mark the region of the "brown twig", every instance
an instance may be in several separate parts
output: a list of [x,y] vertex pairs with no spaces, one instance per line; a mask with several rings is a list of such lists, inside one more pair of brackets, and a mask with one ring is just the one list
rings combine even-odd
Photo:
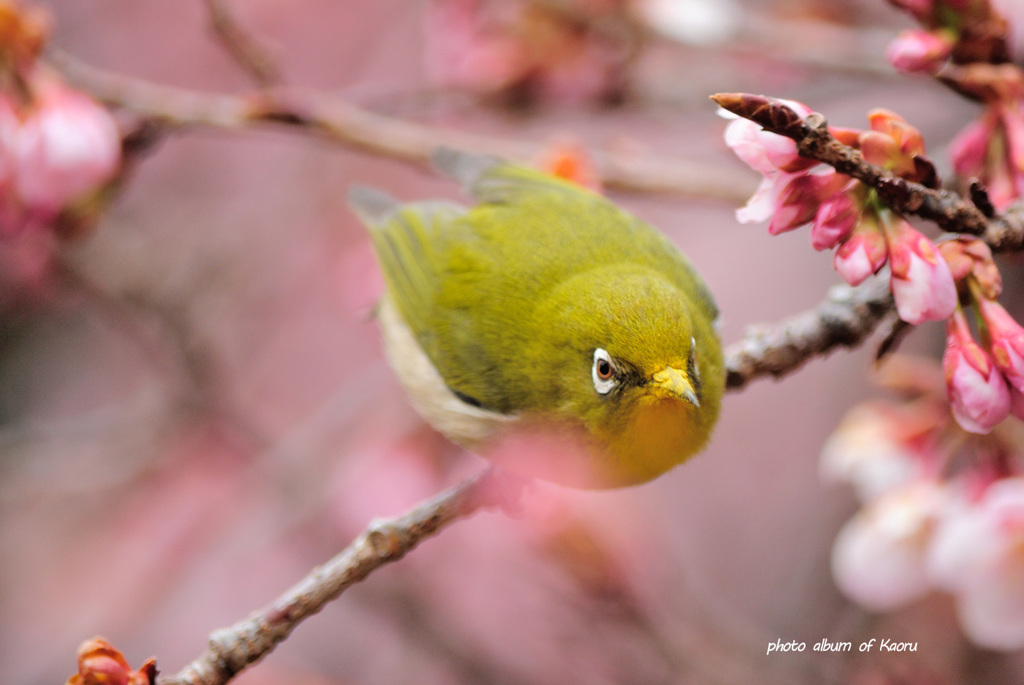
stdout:
[[318,612],[331,600],[381,566],[401,559],[421,542],[457,520],[465,518],[484,508],[516,506],[526,481],[510,474],[489,470],[421,504],[411,511],[396,518],[374,522],[340,554],[318,568],[268,606],[232,626],[216,631],[210,635],[207,650],[175,675],[158,679],[159,685],[223,685],[238,673],[267,655],[305,619]]
[[801,156],[820,161],[872,187],[889,207],[906,214],[916,215],[934,222],[943,230],[980,236],[994,251],[1006,252],[1024,249],[1024,215],[1017,211],[1009,211],[988,216],[979,208],[952,191],[933,189],[898,176],[883,168],[866,162],[859,151],[843,144],[832,135],[823,116],[815,112],[804,118],[781,102],[762,96],[739,93],[716,94],[711,98],[723,108],[757,123],[767,130],[793,139]]
[[[53,52],[49,59],[74,85],[107,104],[133,112],[162,130],[196,127],[242,130],[260,125],[276,125],[309,134],[315,134],[345,146],[373,154],[425,165],[435,147],[446,146],[521,160],[535,159],[544,146],[515,140],[446,129],[377,114],[340,100],[328,100],[324,95],[292,89],[271,89],[247,96],[211,94],[164,86],[89,67],[65,54]],[[651,193],[671,193],[716,198],[731,202],[743,202],[752,188],[742,187],[732,169],[711,167],[706,161],[694,162],[651,155],[604,150],[592,153],[602,183],[609,189]]]
[[857,288],[841,285],[835,286],[831,289],[825,302],[813,309],[794,315],[775,324],[751,327],[743,339],[727,347],[725,351],[725,363],[727,371],[727,390],[737,390],[743,388],[751,381],[764,376],[780,377],[794,371],[813,358],[826,355],[838,347],[855,347],[864,341],[893,309],[893,302],[887,281],[876,279]]
[[225,0],[205,0],[210,18],[211,28],[225,48],[245,71],[262,87],[269,87],[281,84],[283,80],[278,66],[264,45],[254,36],[240,25]]

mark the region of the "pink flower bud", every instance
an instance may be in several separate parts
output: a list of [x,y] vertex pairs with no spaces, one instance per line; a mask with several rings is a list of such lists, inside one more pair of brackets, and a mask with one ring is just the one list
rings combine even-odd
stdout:
[[986,433],[1008,416],[1010,408],[1010,396],[1006,382],[989,355],[974,340],[962,310],[957,309],[947,322],[947,344],[943,359],[948,394],[954,416],[963,429],[972,433]]
[[979,298],[977,305],[988,332],[989,348],[994,362],[1011,386],[1019,392],[1024,392],[1024,329],[1009,314],[1002,306],[995,301]]
[[905,73],[935,73],[943,66],[952,51],[953,43],[945,33],[936,33],[920,30],[907,30],[902,32],[889,44],[886,54],[888,61],[898,70]]
[[921,154],[925,152],[924,139],[920,132],[914,127],[909,124],[899,114],[883,108],[876,108],[867,113],[871,130],[884,134],[893,140],[901,153],[908,156]]
[[948,265],[933,243],[902,219],[898,219],[886,227],[891,273],[891,287],[900,319],[915,325],[927,320],[944,320],[952,314],[958,302],[957,290]]
[[849,237],[859,221],[861,216],[861,204],[847,193],[837,193],[820,205],[814,219],[811,231],[811,243],[813,248],[819,251],[832,248]]
[[858,285],[881,268],[887,258],[887,248],[885,239],[876,223],[872,221],[862,219],[848,238],[840,244],[834,255],[834,268],[847,283],[854,286]]
[[50,216],[56,215],[73,199],[97,188],[112,177],[120,162],[120,138],[116,125],[108,112],[85,95],[61,86],[53,86],[42,94],[35,108],[24,123],[18,137],[16,182],[18,194],[28,210]]

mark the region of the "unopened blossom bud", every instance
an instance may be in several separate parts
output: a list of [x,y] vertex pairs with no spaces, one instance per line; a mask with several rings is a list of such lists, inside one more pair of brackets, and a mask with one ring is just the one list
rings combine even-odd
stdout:
[[944,32],[938,33],[920,30],[907,30],[900,33],[889,45],[886,52],[887,60],[898,70],[905,73],[935,73],[941,68],[949,57],[953,47],[953,40]]
[[848,238],[840,244],[834,255],[834,268],[847,283],[854,286],[858,285],[881,268],[888,256],[886,241],[879,227],[874,221],[862,219]]
[[891,287],[900,319],[915,325],[927,320],[944,320],[952,314],[958,303],[957,290],[948,265],[933,243],[902,219],[898,219],[886,226],[891,274]]
[[886,135],[895,143],[900,153],[909,157],[924,154],[925,150],[924,140],[922,134],[899,115],[889,110],[882,108],[877,108],[867,113],[871,130]]
[[865,160],[872,164],[891,170],[897,174],[907,177],[913,177],[917,172],[914,158],[924,154],[924,145],[923,138],[918,130],[910,125],[898,115],[890,111],[882,109],[874,109],[869,115],[871,130],[862,132],[858,139],[858,145]]
[[978,299],[977,306],[987,329],[989,344],[989,350],[996,365],[1011,386],[1020,392],[1024,392],[1024,330],[1000,304],[992,300]]
[[12,0],[1,0],[0,5],[0,61],[15,65],[21,69],[28,68],[36,59],[42,50],[50,33],[51,15],[46,10],[32,6],[27,6]]
[[121,149],[118,130],[109,112],[82,93],[55,84],[45,90],[23,124],[18,136],[16,185],[18,195],[28,210],[46,216],[54,216],[76,197],[97,189],[114,175],[119,165]]
[[585,147],[574,141],[556,141],[545,149],[538,161],[537,166],[541,169],[557,177],[568,180],[598,193],[602,193],[602,183],[597,169],[593,159]]
[[1002,293],[1002,281],[1000,272],[994,261],[991,250],[984,242],[975,237],[962,235],[950,240],[945,240],[937,246],[950,268],[955,281],[960,282],[969,277],[973,279],[973,284],[977,286],[984,297],[995,300]]
[[820,205],[814,219],[811,230],[811,243],[813,248],[819,251],[832,248],[849,237],[860,220],[862,209],[859,201],[843,191],[834,195]]
[[963,429],[972,433],[986,433],[1008,416],[1010,409],[1010,395],[1006,381],[987,352],[977,344],[972,335],[962,310],[957,309],[947,322],[947,344],[943,359],[948,395],[954,416]]
[[155,659],[150,659],[137,671],[133,670],[119,650],[102,638],[96,637],[81,643],[78,652],[78,673],[69,678],[66,685],[153,685],[156,681],[157,671]]
[[901,157],[897,143],[892,138],[885,134],[877,131],[866,131],[861,133],[858,143],[864,159],[869,163],[889,169],[895,168]]

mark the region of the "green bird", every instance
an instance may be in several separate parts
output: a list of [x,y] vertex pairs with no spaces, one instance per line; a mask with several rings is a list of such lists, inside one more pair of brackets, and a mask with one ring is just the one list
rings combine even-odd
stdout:
[[387,287],[377,310],[388,359],[419,413],[447,438],[509,469],[565,485],[589,488],[617,487],[650,481],[705,447],[719,414],[725,379],[721,347],[715,326],[718,311],[706,284],[688,260],[663,235],[603,197],[573,183],[499,159],[443,149],[432,157],[437,168],[461,182],[478,203],[473,208],[442,200],[402,204],[378,190],[353,186],[349,203],[369,229]]

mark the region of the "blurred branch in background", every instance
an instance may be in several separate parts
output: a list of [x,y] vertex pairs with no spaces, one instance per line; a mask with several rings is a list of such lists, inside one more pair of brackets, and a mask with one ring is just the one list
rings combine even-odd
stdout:
[[249,73],[257,84],[263,87],[269,87],[281,84],[283,80],[280,70],[268,47],[239,23],[226,0],[205,0],[210,18],[211,28],[227,50],[245,71]]
[[[518,140],[445,129],[377,114],[338,99],[294,89],[260,91],[249,96],[210,94],[163,86],[90,67],[64,53],[52,52],[48,58],[74,84],[106,104],[138,114],[149,126],[146,130],[153,132],[197,127],[240,130],[260,125],[275,125],[324,138],[361,151],[426,166],[430,153],[439,146],[476,151],[515,160],[533,160],[542,152],[543,146]],[[592,155],[602,183],[610,189],[652,193],[670,193],[706,197],[736,202],[750,194],[725,165],[715,168],[706,161],[697,162],[609,150],[593,150]]]

